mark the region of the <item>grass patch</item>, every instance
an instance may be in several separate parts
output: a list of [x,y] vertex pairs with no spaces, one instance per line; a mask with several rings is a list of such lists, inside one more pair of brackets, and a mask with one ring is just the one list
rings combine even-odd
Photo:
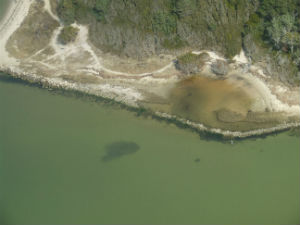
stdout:
[[180,56],[177,58],[179,63],[181,64],[185,64],[194,63],[200,60],[200,55],[193,54],[192,52],[189,52],[185,54]]

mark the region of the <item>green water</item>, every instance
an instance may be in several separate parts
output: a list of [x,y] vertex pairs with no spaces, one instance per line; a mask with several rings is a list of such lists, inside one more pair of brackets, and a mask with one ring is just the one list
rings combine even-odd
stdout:
[[299,210],[300,144],[298,138],[283,133],[263,139],[247,140],[232,144],[227,144],[217,141],[199,139],[197,134],[154,120],[136,117],[134,113],[114,107],[51,93],[46,90],[15,83],[0,81],[0,225],[19,224],[162,224],[267,225],[295,225],[300,223]]

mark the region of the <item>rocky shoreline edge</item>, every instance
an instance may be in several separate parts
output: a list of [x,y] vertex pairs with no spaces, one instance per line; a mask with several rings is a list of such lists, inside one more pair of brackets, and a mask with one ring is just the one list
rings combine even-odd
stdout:
[[111,103],[115,103],[130,111],[136,112],[137,115],[151,116],[153,119],[162,120],[168,123],[174,124],[179,127],[189,129],[207,137],[212,137],[224,139],[242,139],[263,136],[280,132],[294,128],[300,127],[300,122],[284,123],[268,128],[257,129],[248,131],[234,131],[224,130],[217,128],[211,128],[199,123],[194,122],[177,116],[159,112],[154,112],[124,99],[119,98],[115,98],[98,90],[92,90],[84,85],[68,82],[60,79],[44,77],[34,74],[29,74],[9,68],[0,68],[0,77],[6,76],[5,74],[15,81],[19,81],[39,87],[51,90],[60,90],[73,92],[79,95],[94,97],[105,103],[109,102]]

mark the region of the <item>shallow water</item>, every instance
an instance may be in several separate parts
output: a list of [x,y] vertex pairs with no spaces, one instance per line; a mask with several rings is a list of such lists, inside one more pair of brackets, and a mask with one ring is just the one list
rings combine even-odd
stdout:
[[48,91],[15,83],[0,81],[0,88],[0,211],[0,224],[191,224],[254,225],[299,224],[300,197],[299,190],[300,163],[299,158],[300,145],[298,137],[290,136],[288,132],[265,138],[244,140],[233,144],[201,139],[198,135],[165,123],[149,119],[137,117],[133,113],[110,106],[55,94]]

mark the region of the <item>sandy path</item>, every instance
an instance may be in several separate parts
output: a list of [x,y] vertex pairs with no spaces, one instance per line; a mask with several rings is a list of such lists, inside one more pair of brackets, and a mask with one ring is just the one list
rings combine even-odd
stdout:
[[28,13],[31,4],[32,4],[33,0],[15,0],[10,3],[10,5],[5,16],[0,24],[0,59],[1,59],[0,63],[0,67],[4,65],[8,65],[10,66],[15,65],[17,64],[16,60],[10,57],[9,56],[5,48],[5,46],[9,38],[13,33],[16,29],[17,30]]
[[97,55],[89,44],[88,37],[88,27],[74,23],[72,26],[78,28],[79,30],[78,36],[76,42],[65,46],[60,45],[57,41],[57,38],[63,26],[61,26],[54,31],[51,41],[50,46],[54,49],[56,53],[48,58],[43,62],[48,63],[46,62],[55,58],[59,58],[64,64],[66,58],[72,54],[81,53],[79,52],[85,51],[89,53],[94,62],[94,63],[86,66],[86,69],[95,74],[98,74],[102,72],[106,72],[108,77],[112,77],[114,76],[117,78],[123,77],[124,78],[135,78],[139,77],[142,78],[146,76],[152,76],[156,74],[162,73],[171,68],[174,67],[174,63],[172,61],[163,67],[157,70],[149,72],[141,73],[131,73],[121,72],[109,69],[104,66],[103,67],[102,58]]
[[60,21],[58,17],[54,14],[53,13],[51,9],[50,0],[44,0],[45,6],[44,4],[44,9],[49,13],[52,18],[58,21]]

